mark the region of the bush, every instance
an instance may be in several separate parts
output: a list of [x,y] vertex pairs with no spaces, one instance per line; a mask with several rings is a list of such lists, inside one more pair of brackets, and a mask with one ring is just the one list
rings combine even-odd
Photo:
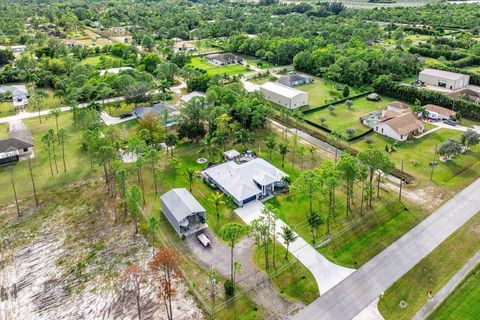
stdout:
[[450,50],[436,50],[427,48],[415,47],[411,47],[408,51],[413,54],[418,54],[425,57],[429,57],[437,59],[443,56],[444,57],[448,60],[457,60],[469,57],[466,53],[461,52],[457,52]]
[[232,281],[228,279],[224,282],[224,286],[225,294],[230,297],[234,295],[234,286]]

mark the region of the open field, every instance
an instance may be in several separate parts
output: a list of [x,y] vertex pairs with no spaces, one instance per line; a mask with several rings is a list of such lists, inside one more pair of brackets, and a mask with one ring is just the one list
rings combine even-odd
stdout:
[[[309,93],[309,106],[313,107],[316,106],[322,105],[343,99],[342,90],[337,90],[336,87],[337,85],[344,86],[344,85],[329,81],[326,81],[318,77],[314,77],[314,81],[312,83],[295,86],[296,89]],[[358,95],[360,92],[353,88],[349,87],[350,91],[350,96]]]
[[[434,294],[444,286],[457,271],[461,269],[464,265],[480,248],[480,243],[479,239],[480,231],[480,214],[477,214],[433,251],[406,274],[391,286],[380,300],[379,305],[379,309],[386,320],[393,320],[410,319],[428,300],[428,292],[431,290]],[[409,305],[405,308],[402,308],[398,305],[403,300]],[[458,318],[447,318],[450,319],[467,319],[462,317]]]
[[[398,143],[396,146],[396,151],[389,153],[389,157],[395,164],[398,169],[404,160],[404,169],[418,179],[426,181],[430,179],[431,168],[430,163],[433,159],[435,149],[435,145],[439,146],[450,137],[459,140],[462,132],[460,131],[445,129],[441,129],[418,139],[412,138],[413,143]],[[434,170],[433,181],[442,186],[448,186],[455,190],[463,187],[471,181],[471,178],[463,182],[453,178],[458,175],[474,177],[478,176],[480,169],[478,165],[480,160],[480,146],[476,146],[464,154],[444,163],[438,160],[438,154],[436,160],[438,163]],[[365,150],[369,145],[366,141],[372,141],[371,145],[383,151],[386,145],[392,145],[394,140],[376,133],[372,133],[365,137],[352,143],[351,146],[358,150]]]
[[226,66],[217,66],[208,62],[207,62],[206,58],[202,57],[194,57],[189,65],[193,67],[201,69],[207,71],[208,74],[212,75],[223,74],[225,73],[231,76],[243,74],[249,70],[246,67],[238,64],[234,64]]
[[468,71],[479,73],[480,73],[480,66],[476,65],[474,66],[470,66],[462,68],[463,69],[467,70]]
[[455,290],[440,306],[438,309],[434,311],[428,319],[431,320],[446,320],[451,319],[474,320],[478,319],[478,315],[480,314],[480,272],[478,266]]
[[[395,100],[387,97],[382,97],[382,100],[377,102],[367,100],[366,97],[353,100],[353,105],[351,110],[344,104],[340,104],[334,105],[335,111],[331,112],[326,108],[305,114],[305,118],[319,125],[326,127],[331,130],[335,130],[347,138],[346,129],[351,128],[355,129],[355,135],[358,135],[371,129],[360,122],[359,117],[373,111],[380,111],[386,108],[389,102],[393,101]],[[323,117],[326,120],[322,123],[320,119]]]

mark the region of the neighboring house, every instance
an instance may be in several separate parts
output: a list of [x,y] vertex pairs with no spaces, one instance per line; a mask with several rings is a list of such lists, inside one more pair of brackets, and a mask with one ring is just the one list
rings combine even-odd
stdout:
[[283,172],[263,159],[257,158],[250,154],[239,155],[235,156],[233,160],[212,166],[203,171],[202,174],[206,180],[212,183],[226,194],[231,197],[237,205],[242,206],[251,201],[269,196],[276,190],[274,188],[286,186],[282,179],[288,175]]
[[26,45],[14,45],[12,46],[0,46],[0,50],[5,50],[9,49],[13,52],[11,53],[18,55],[22,53],[26,50]]
[[313,82],[313,78],[308,76],[296,74],[288,74],[290,75],[283,76],[277,79],[276,82],[290,87],[305,84]]
[[28,92],[25,85],[2,85],[4,86],[0,86],[0,94],[11,93],[13,105],[17,108],[21,108],[28,104]]
[[187,41],[177,41],[173,46],[173,51],[176,53],[185,52],[194,51],[197,49],[195,45],[191,42]]
[[[480,87],[470,86],[468,88],[464,88],[457,90],[451,92],[446,95],[452,99],[456,99],[460,98],[465,97],[469,99],[478,103],[480,103]],[[474,90],[477,89],[479,90]]]
[[373,126],[374,131],[385,136],[389,137],[398,141],[404,141],[408,139],[408,137],[416,134],[419,132],[423,131],[423,123],[412,112],[408,110],[404,110],[399,112],[389,111],[387,110],[384,114],[384,119]]
[[69,48],[72,48],[78,46],[83,46],[85,45],[81,42],[77,40],[71,40],[67,39],[62,42]]
[[187,189],[183,188],[175,188],[177,189],[172,189],[161,196],[161,210],[173,227],[179,236],[186,236],[208,227],[206,223],[206,211]]
[[202,92],[196,91],[194,91],[189,93],[185,95],[183,95],[180,99],[180,100],[182,103],[186,103],[190,101],[192,99],[196,97],[206,97],[206,94]]
[[289,109],[294,109],[303,106],[308,105],[308,93],[277,83],[271,82],[267,82],[260,86],[260,90],[264,95],[266,99],[274,103],[285,107]]
[[214,54],[206,56],[207,60],[211,63],[220,66],[228,65],[233,64],[243,64],[243,59],[240,57],[236,55],[230,53],[226,53],[224,54]]
[[166,111],[168,114],[167,119],[167,123],[170,124],[174,122],[175,118],[181,114],[177,109],[172,106],[168,104],[155,104],[151,107],[145,106],[141,106],[134,108],[133,113],[138,119],[141,119],[148,115],[152,115],[158,117],[163,118]]
[[410,110],[410,108],[407,104],[397,101],[393,101],[387,105],[387,110],[395,112],[399,112],[403,110]]
[[436,120],[442,120],[451,119],[456,117],[456,112],[453,111],[449,109],[432,104],[428,104],[424,106],[428,115],[427,116],[428,118]]
[[33,153],[33,147],[34,145],[32,136],[22,121],[10,123],[9,134],[9,138],[0,140],[0,164],[4,164],[26,159],[28,159]]
[[121,72],[129,70],[133,70],[133,68],[131,67],[121,67],[117,68],[113,68],[99,71],[99,75],[102,76],[106,74],[117,74]]
[[469,83],[470,76],[468,75],[441,70],[435,69],[425,69],[419,73],[418,80],[427,85],[440,87],[445,88],[449,90],[456,90],[467,86]]

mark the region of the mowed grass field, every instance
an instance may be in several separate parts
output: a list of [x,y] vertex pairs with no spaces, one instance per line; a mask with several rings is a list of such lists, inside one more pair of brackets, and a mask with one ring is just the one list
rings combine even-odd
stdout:
[[478,268],[468,276],[460,285],[428,319],[431,320],[448,320],[452,319],[473,320],[478,320],[480,313],[480,268]]
[[218,66],[210,63],[203,57],[194,57],[189,65],[193,67],[207,71],[208,74],[212,75],[223,74],[227,74],[231,76],[238,75],[248,72],[248,69],[244,66],[238,64],[234,64],[226,66]]
[[[331,130],[334,130],[346,137],[348,137],[346,131],[349,127],[355,129],[355,135],[358,135],[369,130],[370,128],[360,122],[359,117],[373,111],[381,111],[385,109],[390,102],[394,101],[394,99],[383,96],[381,101],[368,101],[365,96],[361,98],[355,99],[354,98],[351,110],[344,104],[340,104],[334,105],[335,111],[331,112],[326,108],[305,114],[305,119],[309,120],[319,125],[326,127]],[[323,117],[326,120],[322,123],[320,119]]]
[[[435,294],[449,281],[480,248],[480,214],[478,213],[465,224],[459,229],[389,288],[379,302],[379,310],[386,320],[404,320],[411,319],[429,299],[427,294],[430,290]],[[479,304],[471,306],[474,308],[467,308],[468,301],[465,301],[465,310],[478,310]],[[464,320],[469,318],[448,316],[440,319],[447,319]],[[400,301],[404,301],[408,304],[406,308],[401,308],[399,305]],[[471,319],[478,319],[478,312],[475,317]]]
[[[297,89],[309,93],[309,106],[318,106],[322,105],[343,99],[342,90],[337,90],[336,85],[345,86],[345,85],[329,81],[328,82],[318,77],[312,77],[315,79],[312,83],[296,86],[294,87]],[[359,91],[353,88],[349,87],[350,92],[350,96],[354,96],[360,93]]]
[[[462,133],[461,131],[445,129],[441,129],[418,139],[414,138],[410,140],[414,143],[400,143],[396,145],[396,151],[388,153],[390,159],[394,162],[396,167],[400,168],[403,159],[404,165],[404,170],[409,173],[414,175],[419,180],[430,180],[431,167],[430,164],[433,159],[436,144],[439,148],[443,142],[450,138],[459,140]],[[437,164],[434,170],[433,181],[443,186],[447,186],[456,189],[466,186],[473,177],[477,177],[480,173],[480,146],[477,145],[463,155],[458,155],[453,159],[447,162],[443,162],[439,161],[439,156],[436,157]],[[367,136],[357,141],[351,143],[351,146],[359,151],[367,149],[369,145],[366,141],[371,141],[371,145],[381,150],[385,150],[386,145],[392,145],[395,140],[376,133],[372,133]],[[455,177],[463,177],[459,180]]]

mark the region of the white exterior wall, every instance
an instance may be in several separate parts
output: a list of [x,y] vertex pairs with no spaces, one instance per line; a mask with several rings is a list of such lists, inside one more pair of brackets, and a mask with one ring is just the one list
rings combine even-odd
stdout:
[[398,141],[403,141],[407,140],[408,136],[409,135],[403,136],[401,136],[388,125],[384,123],[379,123],[374,126],[374,131],[385,136],[389,137]]
[[292,98],[286,97],[275,92],[268,90],[264,88],[260,87],[260,90],[264,95],[266,99],[274,103],[285,107],[289,109],[294,109],[303,106],[308,105],[308,93],[300,93]]
[[423,82],[428,85],[437,86],[439,86],[439,82],[441,81],[446,83],[446,89],[453,90],[459,89],[469,85],[469,78],[471,78],[467,75],[463,75],[463,77],[455,81],[453,80],[438,77],[424,74],[420,72],[419,76],[419,80]]
[[432,111],[426,110],[428,114],[428,116],[426,117],[436,120],[445,120],[450,119],[450,116],[445,115]]

